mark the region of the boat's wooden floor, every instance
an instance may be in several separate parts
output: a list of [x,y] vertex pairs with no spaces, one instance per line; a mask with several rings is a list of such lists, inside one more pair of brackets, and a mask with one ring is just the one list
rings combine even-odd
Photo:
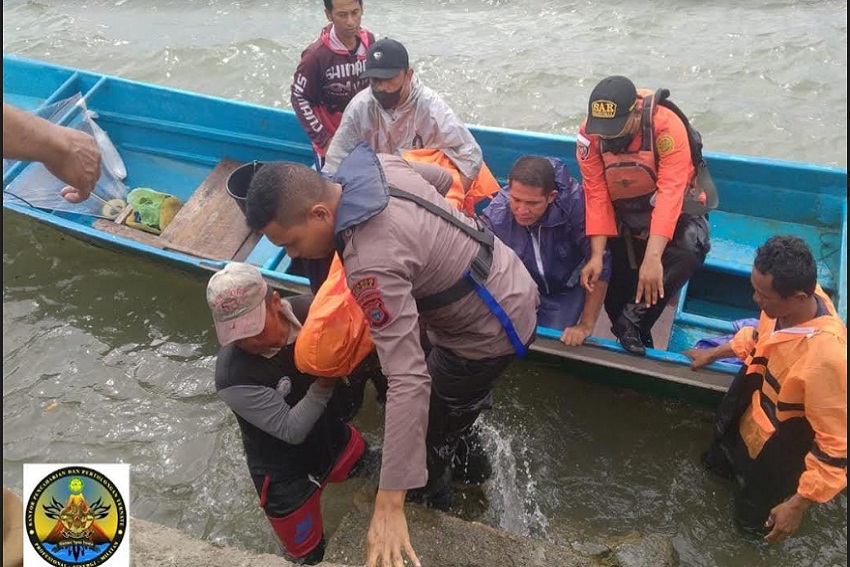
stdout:
[[161,249],[170,250],[205,259],[242,261],[247,257],[260,238],[260,233],[251,231],[236,203],[226,192],[225,185],[228,175],[241,164],[226,158],[220,161],[194,192],[162,234],[157,236],[120,223],[129,211],[125,210],[115,221],[100,219],[94,223],[93,227],[108,233]]

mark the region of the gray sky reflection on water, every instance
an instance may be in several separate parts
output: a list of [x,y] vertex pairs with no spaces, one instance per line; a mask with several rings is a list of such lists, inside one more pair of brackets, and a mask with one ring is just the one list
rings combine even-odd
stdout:
[[[4,212],[4,482],[19,487],[22,461],[123,461],[133,463],[133,513],[212,540],[270,552],[274,548],[247,475],[235,421],[215,396],[211,382],[216,346],[200,280],[149,263],[97,250]],[[402,3],[367,0],[364,22],[380,36],[388,34],[407,43],[415,70],[470,123],[573,134],[583,115],[589,90],[604,75],[619,73],[632,76],[641,87],[667,86],[704,134],[707,149],[846,166],[847,131],[843,124],[846,108],[846,2],[763,1],[758,3],[636,2],[486,1],[460,0]],[[563,542],[638,529],[659,531],[672,537],[684,565],[712,567],[846,565],[846,494],[810,512],[797,538],[774,547],[739,536],[731,525],[731,488],[701,471],[697,460],[709,437],[711,408],[660,400],[586,382],[539,363],[514,365],[498,388],[497,407],[484,421],[499,472],[513,484],[490,488],[487,521],[516,531]],[[301,49],[315,37],[324,20],[319,1],[261,2],[173,1],[64,3],[4,1],[4,52],[120,75],[134,79],[275,106],[288,107],[288,85]],[[332,530],[358,486],[343,486],[329,493],[328,525]],[[381,416],[371,401],[358,422],[373,439],[379,439]]]

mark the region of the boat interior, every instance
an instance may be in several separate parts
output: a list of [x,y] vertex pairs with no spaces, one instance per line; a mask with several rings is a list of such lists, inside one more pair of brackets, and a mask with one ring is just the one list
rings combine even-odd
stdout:
[[[131,240],[155,248],[217,261],[237,260],[250,262],[271,272],[286,273],[291,264],[284,251],[248,228],[238,207],[225,190],[225,179],[236,166],[247,161],[291,160],[313,165],[313,153],[293,113],[208,97],[199,105],[199,95],[4,56],[4,101],[30,111],[80,92],[88,108],[97,113],[97,123],[107,132],[127,167],[126,187],[148,187],[177,196],[185,205],[159,237],[113,221],[60,210],[48,212],[96,231]],[[759,315],[751,297],[750,271],[757,247],[771,235],[789,233],[805,239],[816,255],[820,284],[831,294],[846,322],[847,195],[846,170],[772,160],[706,153],[706,157],[720,196],[720,207],[709,214],[712,243],[706,264],[671,302],[655,331],[656,347],[678,353],[690,347],[701,337],[731,333],[733,320]],[[471,126],[492,172],[503,182],[515,158],[528,153],[561,157],[577,176],[574,141],[566,137]],[[16,163],[4,171],[4,200],[10,202],[5,190],[28,164]],[[596,334],[606,337],[606,322],[599,323]],[[69,123],[71,115],[61,118],[59,123]]]

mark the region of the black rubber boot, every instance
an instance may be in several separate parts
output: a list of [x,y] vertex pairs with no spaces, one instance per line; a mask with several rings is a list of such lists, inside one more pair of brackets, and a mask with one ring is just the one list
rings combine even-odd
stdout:
[[477,431],[471,431],[460,439],[452,462],[452,477],[455,481],[466,484],[480,484],[491,478],[493,470],[488,456],[484,449],[483,443]]
[[643,344],[645,348],[654,348],[654,341],[650,330],[639,329],[639,333],[640,339]]
[[445,512],[449,511],[454,503],[455,496],[455,492],[451,485],[451,469],[447,467],[443,475],[437,479],[430,480],[425,487],[407,490],[406,501],[418,503]]
[[281,548],[281,555],[289,562],[296,565],[316,565],[322,562],[323,560],[326,549],[326,541],[323,536],[320,543],[311,551],[305,556],[298,558],[293,558]]
[[631,354],[641,356],[646,355],[646,348],[641,338],[639,330],[637,326],[623,316],[620,316],[612,326],[611,331],[617,338],[624,349]]

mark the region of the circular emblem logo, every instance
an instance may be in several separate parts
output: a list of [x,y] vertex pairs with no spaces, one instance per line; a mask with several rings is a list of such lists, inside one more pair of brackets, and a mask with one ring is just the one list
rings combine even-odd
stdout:
[[40,481],[27,502],[25,518],[25,529],[30,542],[39,555],[50,564],[59,567],[76,566],[97,567],[109,559],[119,547],[126,532],[127,521],[125,504],[118,490],[112,482],[98,471],[84,467],[70,467],[57,470]]
[[659,155],[667,155],[675,149],[675,142],[672,136],[668,134],[662,134],[656,141],[656,147]]

